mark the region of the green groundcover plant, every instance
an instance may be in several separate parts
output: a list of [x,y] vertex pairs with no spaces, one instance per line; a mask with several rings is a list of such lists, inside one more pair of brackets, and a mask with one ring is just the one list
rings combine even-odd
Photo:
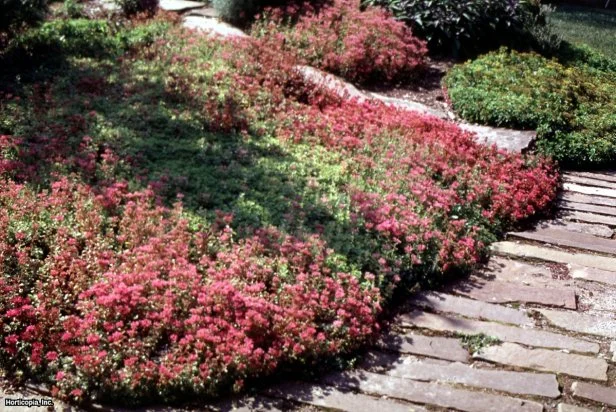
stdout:
[[608,164],[616,159],[616,114],[613,109],[616,105],[616,78],[611,61],[584,48],[576,48],[560,58],[574,65],[566,66],[554,59],[550,60],[536,54],[502,50],[494,52],[453,68],[443,81],[454,111],[467,120],[489,125],[538,130],[538,148],[563,163],[573,166]]
[[[322,358],[352,351],[375,337],[382,309],[397,288],[422,280],[434,282],[449,274],[475,266],[485,253],[487,244],[511,224],[540,212],[553,198],[558,177],[551,162],[542,156],[513,154],[477,144],[470,134],[447,122],[373,102],[347,101],[308,83],[292,68],[299,63],[294,54],[270,48],[266,41],[250,39],[216,40],[178,29],[160,32],[148,29],[156,20],[116,33],[121,38],[133,38],[129,33],[151,33],[103,54],[80,53],[80,38],[64,30],[62,57],[37,77],[22,76],[4,84],[0,99],[0,362],[10,378],[35,379],[52,387],[53,395],[78,402],[126,400],[136,403],[182,401],[189,396],[208,397],[236,389],[288,366],[309,365]],[[98,29],[87,32],[102,43],[108,34]]]

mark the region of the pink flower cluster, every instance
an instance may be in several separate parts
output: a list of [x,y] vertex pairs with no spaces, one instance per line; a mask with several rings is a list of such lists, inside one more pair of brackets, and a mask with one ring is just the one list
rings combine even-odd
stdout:
[[[403,23],[396,20],[382,8],[370,7],[361,12],[359,0],[336,0],[330,5],[325,6],[315,11],[309,3],[296,7],[267,10],[253,29],[253,33],[267,41],[270,47],[285,53],[295,54],[302,63],[312,65],[341,76],[349,80],[364,83],[378,81],[406,80],[417,73],[423,64],[427,52],[426,43],[413,36],[410,29]],[[286,24],[290,20],[297,20],[291,25]]]
[[239,389],[244,379],[271,373],[279,364],[349,350],[370,338],[377,329],[380,295],[374,286],[348,274],[332,272],[326,262],[331,252],[316,235],[302,241],[265,228],[246,240],[234,241],[226,215],[216,224],[196,232],[189,230],[179,203],[172,210],[154,206],[152,192],[128,193],[122,185],[107,189],[107,194],[95,196],[88,187],[63,179],[54,183],[50,192],[37,195],[25,187],[5,180],[0,183],[0,232],[6,235],[0,239],[0,358],[9,365],[26,365],[33,370],[44,371],[54,385],[54,393],[76,398],[86,393],[130,393],[136,398],[161,393],[171,396],[182,388],[209,395],[232,384]]

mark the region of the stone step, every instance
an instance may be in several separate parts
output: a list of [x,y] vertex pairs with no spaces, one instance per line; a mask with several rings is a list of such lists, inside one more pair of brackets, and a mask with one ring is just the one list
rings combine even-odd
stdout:
[[323,380],[328,384],[340,388],[346,388],[360,391],[369,394],[384,396],[404,400],[411,402],[464,411],[475,412],[500,412],[504,411],[539,412],[543,410],[543,406],[536,402],[509,397],[456,388],[446,385],[437,383],[416,381],[362,371],[354,371],[328,375]]
[[554,374],[517,372],[489,369],[480,369],[460,363],[455,363],[426,359],[421,359],[411,356],[404,356],[373,352],[368,355],[366,360],[362,363],[362,367],[375,369],[380,373],[401,378],[423,381],[432,381],[464,385],[479,388],[486,388],[521,395],[532,395],[553,398],[560,396],[559,384]]
[[578,211],[585,212],[589,212],[599,214],[612,216],[616,216],[616,207],[589,204],[566,201],[562,201],[558,203],[558,207],[562,209]]
[[575,279],[579,279],[583,280],[603,283],[611,285],[616,285],[616,272],[597,269],[584,266],[574,265],[570,265],[569,275]]
[[208,7],[203,7],[201,8],[195,9],[191,9],[188,13],[188,15],[196,16],[200,16],[210,18],[217,18],[219,17],[219,13],[214,8]]
[[500,255],[511,256],[524,259],[533,259],[566,264],[573,264],[605,270],[613,270],[616,266],[616,258],[580,253],[574,253],[563,251],[541,246],[517,243],[517,242],[506,241],[493,243],[491,247],[492,252]]
[[561,199],[567,201],[579,203],[592,204],[606,206],[616,207],[616,199],[607,197],[593,196],[572,192],[565,191],[558,197]]
[[547,222],[543,222],[537,225],[539,228],[548,229],[558,229],[573,232],[581,233],[606,238],[612,238],[614,235],[614,230],[606,225],[574,222],[561,219],[556,219]]
[[616,217],[612,216],[598,214],[578,211],[563,210],[559,213],[561,217],[566,220],[575,221],[583,223],[598,224],[606,225],[610,227],[616,227]]
[[195,30],[211,36],[226,38],[244,38],[249,36],[239,29],[229,24],[222,22],[217,19],[210,18],[199,16],[186,16],[183,20],[182,26],[188,29]]
[[200,2],[185,0],[159,0],[159,7],[163,10],[167,11],[180,12],[186,11],[192,9],[198,9],[204,7],[204,3]]
[[578,176],[564,173],[562,177],[563,178],[563,182],[568,183],[584,185],[597,187],[601,187],[611,189],[616,189],[616,183],[594,178]]
[[[289,406],[282,400],[259,395],[253,396],[239,396],[222,400],[207,404],[207,410],[213,412],[226,412],[230,411],[237,412],[254,412],[258,411],[277,412],[289,411]],[[156,412],[169,412],[173,411],[182,412],[186,412],[191,409],[148,408],[141,411]],[[100,406],[101,407],[88,408],[88,410],[103,412],[124,412],[124,409],[113,409]],[[57,409],[65,412],[65,409]]]
[[331,386],[315,384],[304,382],[288,382],[269,388],[265,391],[267,395],[313,406],[321,408],[334,409],[338,411],[353,412],[371,412],[375,411],[386,412],[406,412],[413,411],[422,412],[427,410],[419,405],[412,405],[394,400],[366,395],[348,390],[340,389]]
[[410,301],[413,305],[431,309],[438,312],[448,312],[471,318],[483,319],[505,323],[521,325],[528,325],[532,323],[526,311],[483,302],[442,293],[434,292],[423,292],[413,296]]
[[417,333],[409,332],[403,333],[389,334],[385,335],[377,342],[377,346],[384,349],[400,353],[419,355],[435,358],[466,363],[469,358],[468,352],[461,344],[459,339],[440,337],[425,336]]
[[565,172],[562,176],[568,177],[573,176],[578,177],[589,178],[597,180],[602,180],[604,181],[616,183],[616,174],[612,173],[613,174],[606,173],[584,172]]
[[458,294],[482,301],[496,303],[515,303],[513,302],[538,304],[547,306],[562,307],[572,309],[576,308],[576,300],[575,291],[570,288],[563,288],[551,287],[553,288],[527,286],[514,283],[495,280],[487,280],[474,276],[468,281],[460,282],[453,287],[453,291]]
[[608,388],[603,386],[581,382],[574,382],[572,385],[572,391],[574,397],[593,401],[601,404],[604,406],[609,406],[616,407],[616,388]]
[[502,343],[504,344],[485,347],[480,351],[473,355],[474,358],[490,362],[511,366],[524,368],[547,372],[551,372],[600,381],[607,381],[607,373],[608,365],[605,360],[581,355],[564,353],[556,351],[543,349],[528,349],[514,343]]
[[591,186],[587,186],[573,183],[563,183],[563,189],[568,191],[573,192],[579,193],[587,195],[600,196],[611,198],[616,198],[616,190],[614,189],[603,188]]
[[557,412],[594,412],[590,409],[586,408],[569,404],[563,403],[559,403],[557,408]]
[[531,231],[519,232],[512,232],[508,233],[508,237],[546,243],[554,245],[578,249],[607,254],[616,255],[616,240],[607,239],[585,234],[555,229],[545,229],[539,228]]
[[543,265],[538,265],[518,260],[496,256],[490,258],[486,267],[479,271],[477,276],[487,279],[492,279],[507,282],[511,282],[520,285],[532,286],[545,288],[552,287],[566,287],[572,285],[572,282],[553,278],[552,271],[547,267]]
[[486,335],[495,337],[502,341],[518,343],[530,346],[561,349],[585,353],[599,353],[599,347],[597,343],[547,331],[528,329],[491,322],[479,321],[444,316],[418,311],[413,311],[397,317],[403,326],[423,328],[443,332],[448,332],[466,334],[477,334],[482,333]]
[[616,338],[616,320],[604,317],[594,316],[571,311],[560,311],[544,309],[537,309],[535,310],[547,318],[550,323],[562,329],[586,334],[595,335],[611,338]]

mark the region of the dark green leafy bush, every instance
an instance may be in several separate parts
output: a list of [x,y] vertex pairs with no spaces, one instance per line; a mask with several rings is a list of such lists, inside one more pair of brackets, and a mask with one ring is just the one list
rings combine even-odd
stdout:
[[[365,0],[364,5],[382,6],[391,11],[395,17],[407,23],[413,29],[413,33],[427,40],[429,48],[432,52],[467,56],[494,49],[502,45],[521,47],[538,47],[535,35],[540,33],[545,25],[545,14],[547,10],[541,7],[537,1],[531,0],[410,0]],[[546,33],[542,33],[543,43],[556,40]]]
[[612,73],[604,72],[583,63],[568,67],[555,60],[549,60],[536,54],[501,50],[484,56],[471,62],[453,68],[444,81],[453,108],[461,117],[478,123],[527,129],[538,129],[538,148],[562,162],[570,165],[603,164],[616,160],[616,114],[613,109],[616,105],[616,80]]
[[47,0],[0,0],[0,46],[3,37],[8,37],[10,33],[16,31],[24,26],[32,24],[43,19],[47,10]]

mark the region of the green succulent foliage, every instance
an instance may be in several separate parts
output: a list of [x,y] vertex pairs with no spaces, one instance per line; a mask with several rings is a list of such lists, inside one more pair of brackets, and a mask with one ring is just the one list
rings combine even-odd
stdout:
[[616,159],[616,114],[613,109],[616,105],[616,79],[603,58],[578,60],[574,66],[565,66],[554,59],[550,60],[534,53],[521,53],[502,49],[453,68],[443,81],[455,113],[470,121],[484,124],[522,129],[536,129],[538,133],[538,149],[564,163],[573,166],[606,164]]

